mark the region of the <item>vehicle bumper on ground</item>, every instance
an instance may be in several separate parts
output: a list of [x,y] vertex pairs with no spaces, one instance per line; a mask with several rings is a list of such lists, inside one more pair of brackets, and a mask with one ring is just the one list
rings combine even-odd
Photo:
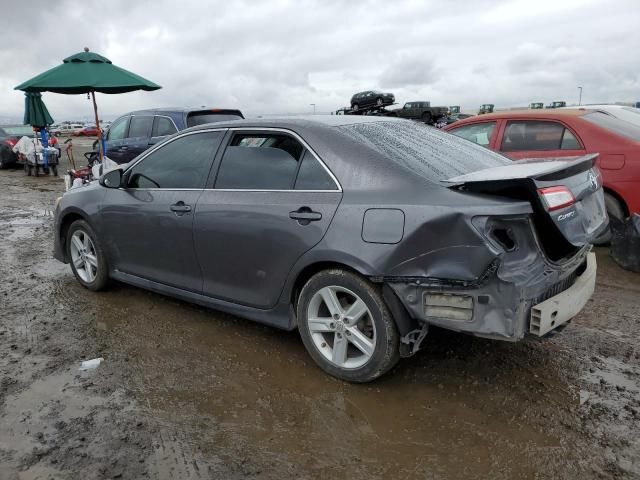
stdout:
[[562,267],[555,267],[539,257],[525,268],[511,269],[495,261],[477,281],[461,283],[440,279],[436,282],[430,282],[426,279],[387,279],[386,284],[391,287],[412,318],[423,323],[488,338],[517,341],[529,334],[542,336],[571,320],[585,305],[594,291],[596,271],[595,255],[586,248]]

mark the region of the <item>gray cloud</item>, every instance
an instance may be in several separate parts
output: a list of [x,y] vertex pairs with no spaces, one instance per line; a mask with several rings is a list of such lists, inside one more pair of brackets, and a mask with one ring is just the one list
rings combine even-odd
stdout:
[[[203,105],[237,107],[249,114],[309,112],[314,102],[318,111],[330,111],[346,104],[354,91],[371,88],[392,89],[399,102],[423,98],[442,105],[458,104],[471,110],[487,102],[507,107],[537,101],[577,100],[577,85],[584,86],[584,101],[640,100],[640,59],[636,54],[640,45],[640,11],[635,0],[619,0],[603,3],[577,0],[505,1],[476,0],[462,3],[435,1],[367,1],[329,0],[217,1],[213,2],[156,0],[150,9],[148,3],[120,0],[96,1],[60,0],[52,14],[49,1],[13,2],[11,19],[0,31],[0,116],[22,116],[23,94],[12,90],[15,85],[61,62],[63,58],[88,46],[110,58],[116,63],[164,86],[158,92],[135,92],[117,96],[97,95],[102,116],[108,119],[132,109],[168,105]],[[90,118],[91,106],[84,96],[44,95],[54,118]]]

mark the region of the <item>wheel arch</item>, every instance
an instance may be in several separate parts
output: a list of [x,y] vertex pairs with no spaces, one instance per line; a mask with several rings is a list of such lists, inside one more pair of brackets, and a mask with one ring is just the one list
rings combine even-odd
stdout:
[[604,185],[603,188],[605,194],[608,194],[616,200],[619,204],[623,210],[626,217],[630,216],[630,211],[628,206],[626,202],[623,197],[619,193],[608,186]]
[[62,250],[64,256],[66,261],[68,261],[67,254],[66,242],[67,234],[71,225],[77,220],[82,220],[86,221],[89,225],[93,227],[87,216],[82,212],[78,210],[73,209],[64,213],[61,217],[59,223],[59,227],[58,231],[59,239]]

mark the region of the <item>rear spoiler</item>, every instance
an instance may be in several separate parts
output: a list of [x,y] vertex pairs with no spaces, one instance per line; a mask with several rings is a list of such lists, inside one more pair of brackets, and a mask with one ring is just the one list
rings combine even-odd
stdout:
[[529,178],[543,180],[552,180],[561,173],[563,177],[587,170],[594,166],[599,154],[593,153],[578,157],[559,157],[544,159],[528,159],[516,161],[508,165],[493,167],[454,177],[443,181],[449,188],[469,183],[486,182]]

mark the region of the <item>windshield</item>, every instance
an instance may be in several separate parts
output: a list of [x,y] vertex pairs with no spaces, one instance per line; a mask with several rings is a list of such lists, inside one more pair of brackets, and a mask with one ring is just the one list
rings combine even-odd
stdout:
[[419,123],[406,121],[360,123],[338,127],[341,131],[357,141],[376,151],[397,164],[435,183],[460,175],[492,167],[507,165],[513,163],[505,157],[450,134]]
[[599,112],[598,111],[586,114],[580,117],[608,131],[617,135],[622,136],[635,141],[640,141],[640,125],[619,119],[605,113]]
[[33,128],[28,125],[23,126],[6,126],[0,127],[5,133],[6,135],[17,136],[28,136],[33,134]]

